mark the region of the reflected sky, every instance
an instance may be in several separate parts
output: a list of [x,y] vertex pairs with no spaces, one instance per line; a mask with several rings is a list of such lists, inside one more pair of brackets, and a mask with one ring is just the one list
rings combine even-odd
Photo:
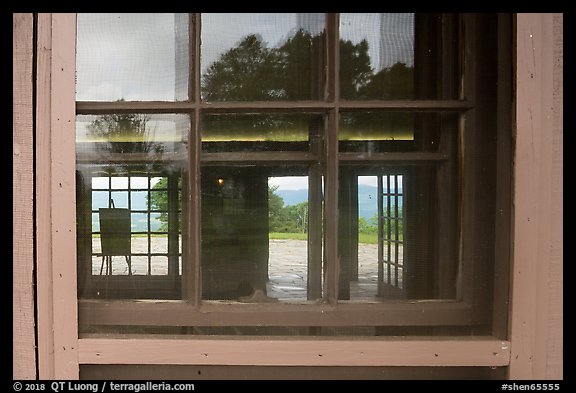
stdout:
[[[78,101],[155,100],[186,100],[188,59],[187,46],[188,32],[186,15],[165,13],[149,14],[142,13],[134,14],[86,14],[78,13],[77,75],[77,97]],[[256,34],[271,48],[280,46],[301,27],[314,35],[319,34],[324,27],[324,14],[294,13],[272,14],[246,13],[224,14],[208,13],[202,15],[202,39],[201,74],[227,50],[235,46],[247,35]],[[357,43],[366,38],[370,44],[368,50],[371,60],[371,65],[375,72],[398,61],[413,66],[413,14],[341,14],[341,38]],[[382,37],[386,37],[389,45],[383,43]]]
[[175,24],[175,15],[162,13],[150,14],[85,14],[79,13],[77,17],[77,100],[114,101],[119,99],[130,100],[175,100],[176,46],[175,35],[183,35],[184,31],[177,30]]

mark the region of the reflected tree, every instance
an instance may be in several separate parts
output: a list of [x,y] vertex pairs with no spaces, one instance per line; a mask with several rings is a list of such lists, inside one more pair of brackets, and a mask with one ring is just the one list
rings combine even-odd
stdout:
[[279,58],[276,52],[267,48],[259,36],[253,34],[245,37],[237,47],[231,49],[222,55],[218,60],[211,64],[202,79],[202,86],[205,101],[229,100],[234,101],[244,101],[249,100],[253,101],[273,99],[282,93],[277,88]]
[[[247,36],[235,47],[228,50],[209,66],[202,78],[203,99],[207,101],[252,101],[299,100],[321,98],[322,67],[321,62],[324,34],[314,35],[300,28],[278,48],[268,48],[259,35],[253,34]],[[371,64],[368,41],[364,39],[356,44],[349,40],[340,40],[340,96],[346,99],[395,99],[412,98],[414,93],[413,82],[414,69],[399,62],[381,70],[375,74]]]
[[389,67],[385,68],[370,78],[370,82],[362,86],[358,90],[358,96],[365,99],[407,99],[414,98],[414,68],[406,66],[404,63],[398,62]]
[[155,131],[150,129],[148,125],[150,118],[147,114],[105,114],[99,116],[86,127],[92,138],[98,141],[96,145],[96,150],[101,152],[114,153],[151,153],[160,154],[164,152],[164,147],[161,143],[153,142],[151,137]]
[[370,63],[370,57],[368,53],[368,42],[364,40],[357,44],[353,44],[350,40],[340,40],[340,93],[341,97],[348,99],[355,99],[359,98],[359,93],[370,81],[373,74],[373,70]]

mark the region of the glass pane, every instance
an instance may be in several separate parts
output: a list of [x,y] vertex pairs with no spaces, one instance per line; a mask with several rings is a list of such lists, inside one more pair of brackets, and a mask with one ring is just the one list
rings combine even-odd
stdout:
[[[457,99],[458,73],[457,59],[458,41],[457,22],[453,18],[434,14],[392,13],[341,13],[340,19],[340,96],[345,99],[355,100],[438,99]],[[444,38],[440,39],[442,33],[449,32]]]
[[298,114],[247,114],[203,115],[202,120],[202,150],[206,152],[257,151],[310,151],[310,141],[320,137],[322,130],[322,117],[318,115]]
[[148,214],[146,213],[131,213],[131,226],[132,232],[147,232],[148,230]]
[[124,176],[125,177],[112,177],[111,180],[111,188],[114,189],[128,189],[128,177]]
[[109,198],[109,192],[107,191],[93,191],[92,194],[92,210],[97,210],[101,208],[105,208],[110,207]]
[[108,13],[104,14],[87,14],[79,13],[77,17],[77,79],[76,100],[81,101],[143,101],[147,100],[170,101],[188,100],[189,48],[188,15],[164,13],[150,14],[141,13],[123,14]]
[[[149,268],[148,265],[149,258],[146,256],[132,256],[131,259],[132,267],[132,271],[133,275],[138,275],[142,276],[144,275],[148,275]],[[141,236],[135,239],[139,239],[138,240],[144,239],[146,238]],[[139,242],[142,243],[142,241]]]
[[[186,142],[190,123],[189,116],[182,114],[106,114],[102,115],[77,115],[77,186],[78,248],[79,296],[85,298],[120,298],[181,299],[181,234],[183,223],[182,206],[181,183],[187,169]],[[123,217],[114,219],[111,226],[102,225],[107,223],[106,214],[117,214]],[[150,209],[159,211],[148,213],[150,196]],[[115,202],[109,203],[110,198]]]
[[108,177],[93,177],[92,180],[92,189],[109,189],[110,187],[110,180],[112,180]]
[[[120,161],[127,161],[130,155],[148,161],[158,161],[166,159],[174,159],[176,154],[184,154],[186,150],[186,142],[190,123],[188,115],[178,114],[105,114],[101,115],[80,115],[76,117],[77,121],[76,140],[79,159],[109,161],[113,159]],[[117,164],[115,170],[123,168],[123,164]]]
[[161,185],[164,183],[160,183],[154,187],[150,193],[151,207],[150,205],[151,210],[157,210],[166,211],[167,207],[168,190],[162,191],[156,191],[156,187]]
[[168,258],[164,256],[152,256],[151,259],[151,275],[167,275],[168,273]]
[[346,99],[391,99],[414,98],[414,14],[360,13],[351,14],[343,13],[340,17],[340,95]]
[[296,300],[303,301],[307,300],[308,244],[308,176],[276,176],[268,178],[268,194],[269,240],[268,275],[267,292],[268,296],[281,300],[292,301]]
[[148,192],[144,191],[133,191],[130,193],[131,199],[131,206],[132,210],[147,210],[148,202]]
[[[340,262],[340,280],[339,295],[341,300],[368,301],[407,299],[428,299],[451,298],[455,296],[457,262],[456,253],[456,221],[451,219],[456,213],[457,206],[453,203],[457,194],[456,188],[446,189],[438,196],[435,191],[436,182],[455,181],[449,173],[440,171],[434,166],[421,166],[403,167],[385,166],[381,165],[341,166],[339,190],[340,234],[339,242]],[[451,235],[453,240],[440,243],[440,239],[449,240]]]
[[201,72],[202,76],[201,91],[202,99],[206,101],[264,101],[321,99],[323,95],[323,40],[325,21],[325,14],[277,13],[242,13],[226,14],[211,13],[202,15],[201,54]]
[[128,208],[128,192],[123,191],[121,192],[114,191],[110,193],[113,204],[113,207],[120,208]]
[[132,176],[131,179],[131,189],[136,189],[147,190],[148,188],[148,177]]
[[150,213],[150,229],[152,232],[156,232],[160,231],[163,232],[168,230],[167,227],[167,222],[168,220],[167,213]]
[[339,152],[353,152],[372,153],[402,151],[424,151],[431,152],[439,150],[441,132],[447,132],[456,135],[458,128],[458,114],[454,113],[428,112],[395,112],[374,111],[370,112],[345,112],[340,114]]
[[[316,285],[308,282],[309,263],[308,250],[308,227],[310,218],[308,212],[308,167],[255,167],[233,166],[229,167],[203,167],[202,172],[202,275],[203,299],[234,300],[244,302],[308,301],[308,285]],[[314,263],[319,278],[321,275],[321,259]],[[321,293],[320,282],[318,286],[316,293]]]

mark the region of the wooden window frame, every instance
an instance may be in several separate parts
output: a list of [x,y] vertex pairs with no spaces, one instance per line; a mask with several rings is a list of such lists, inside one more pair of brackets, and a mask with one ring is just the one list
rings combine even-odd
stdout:
[[[535,248],[529,244],[537,230],[532,225],[514,232],[514,245],[508,242],[499,248],[497,288],[501,291],[493,305],[494,309],[509,310],[504,303],[510,276],[507,272],[512,261],[514,269],[511,312],[508,317],[494,322],[493,336],[483,337],[430,337],[370,339],[298,337],[275,340],[184,338],[153,339],[140,337],[108,338],[100,337],[78,338],[78,316],[85,311],[77,299],[76,260],[76,212],[67,206],[75,206],[75,114],[85,112],[96,113],[119,109],[98,103],[75,103],[75,52],[76,26],[74,14],[38,14],[36,166],[37,245],[38,357],[40,378],[74,379],[79,377],[79,364],[144,364],[279,365],[339,365],[510,366],[510,376],[525,375],[514,370],[530,368],[525,364],[536,344],[523,338],[526,319],[531,319],[528,305],[514,307],[538,279],[535,258],[528,253]],[[210,324],[219,318],[220,310],[199,309],[199,286],[197,282],[188,289],[190,303],[161,302],[150,309],[148,303],[120,302],[109,311],[116,318],[128,307],[137,307],[145,323],[155,324],[155,314],[165,319],[168,312],[175,321]],[[333,130],[340,109],[380,109],[473,110],[470,102],[461,100],[437,102],[344,102],[329,94],[330,102],[301,102],[305,110],[328,112],[328,130]],[[515,210],[507,217],[501,218],[504,234],[521,225],[521,220],[537,200],[531,193],[520,193],[533,185],[531,158],[516,157],[514,172],[497,180],[504,185],[514,182],[514,199],[498,201],[504,206],[515,203]],[[389,305],[383,318],[393,324],[417,323],[422,312],[435,311],[442,318],[453,318],[467,324],[474,318],[467,302],[406,302]],[[189,149],[192,178],[198,178],[200,165],[200,113],[234,110],[247,112],[255,109],[281,111],[285,109],[282,103],[218,104],[200,103],[197,89],[194,103],[179,103],[183,112],[194,112],[190,142],[196,146]],[[526,33],[535,27],[551,30],[550,15],[540,16],[518,16],[515,27],[518,33],[516,86],[536,84],[522,71],[532,68],[525,59],[538,59],[534,67],[549,68],[552,56],[533,56]],[[327,275],[328,305],[301,308],[295,304],[293,311],[306,318],[300,319],[307,326],[316,321],[342,321],[334,310],[337,263]],[[327,212],[337,212],[337,136],[329,132],[326,139],[327,170],[325,187]],[[529,128],[533,121],[524,110],[538,99],[517,91],[521,97],[516,102],[516,145],[531,144]],[[226,315],[246,321],[256,316],[282,324],[286,309],[267,309],[267,305],[247,305],[244,311],[226,311]],[[190,223],[188,237],[189,244],[200,244],[199,219],[199,181],[188,185],[191,198],[189,210]],[[337,304],[351,320],[360,315],[377,319],[380,311],[371,306]],[[174,104],[149,103],[126,103],[122,111],[174,111]],[[327,241],[337,245],[337,223],[327,219],[325,228]],[[500,141],[499,154],[510,154],[511,141]],[[510,116],[498,119],[498,127],[508,128],[514,119]],[[189,247],[189,260],[199,261],[199,248]],[[413,160],[443,159],[442,154],[427,156],[415,154]],[[539,111],[541,125],[551,130],[551,120]],[[328,17],[328,29],[337,29],[337,17]],[[335,73],[329,73],[329,84],[337,88]],[[336,260],[335,249],[326,252],[325,258]],[[512,53],[512,43],[505,44],[499,50]],[[550,49],[540,44],[538,50],[546,54]],[[337,53],[331,53],[333,64],[337,64]],[[514,102],[504,89],[500,94]],[[192,42],[197,54],[200,43]],[[511,349],[510,340],[515,340],[516,349]],[[348,161],[358,159],[348,155]],[[551,145],[542,138],[544,146]],[[392,160],[401,158],[387,155]],[[307,163],[311,157],[302,157]]]
[[[327,75],[325,99],[313,101],[262,102],[205,102],[201,100],[199,87],[200,75],[200,14],[192,14],[190,18],[190,37],[189,102],[76,102],[76,114],[89,115],[109,113],[186,113],[193,119],[189,140],[188,172],[189,194],[187,234],[183,234],[184,247],[187,251],[187,268],[183,268],[183,300],[146,302],[135,300],[79,300],[79,317],[83,323],[101,325],[198,326],[259,326],[263,325],[292,326],[425,326],[469,325],[479,322],[486,316],[477,300],[478,294],[471,290],[473,281],[486,279],[470,273],[469,263],[464,266],[462,291],[455,300],[403,301],[375,304],[358,304],[346,303],[338,300],[340,261],[338,254],[338,173],[340,164],[369,163],[379,164],[402,163],[432,164],[459,160],[444,149],[434,152],[375,153],[367,157],[361,153],[338,153],[339,112],[377,110],[451,112],[464,116],[474,111],[474,96],[460,99],[347,101],[339,98],[339,14],[326,14],[326,55]],[[202,164],[220,165],[240,162],[255,164],[306,164],[313,168],[323,164],[325,182],[324,203],[324,258],[326,265],[324,276],[324,294],[327,304],[260,304],[256,305],[212,303],[201,299],[200,248],[201,214],[200,191],[192,189],[200,185],[192,179],[199,179]],[[325,116],[324,149],[316,149],[306,152],[277,152],[207,153],[200,149],[200,119],[203,114],[224,113],[299,113],[303,111]],[[311,259],[308,264],[312,275],[319,278],[322,274],[322,265]],[[320,259],[321,241],[310,241],[310,253]],[[464,81],[464,91],[474,91],[472,71]],[[319,227],[322,215],[310,214],[311,225]],[[464,42],[472,41],[475,37],[467,30]],[[310,180],[314,188],[314,175],[312,170]],[[474,168],[473,161],[463,165]],[[469,24],[472,19],[469,15],[464,22]],[[162,318],[156,318],[161,308]],[[463,259],[472,259],[464,254]],[[446,68],[445,73],[453,71]]]

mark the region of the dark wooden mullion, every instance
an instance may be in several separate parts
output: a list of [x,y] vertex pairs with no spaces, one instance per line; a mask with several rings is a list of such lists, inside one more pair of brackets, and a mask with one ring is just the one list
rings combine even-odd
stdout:
[[[474,149],[474,144],[470,142],[475,131],[476,115],[477,110],[471,110],[466,114],[465,123],[460,121],[459,150],[459,163],[460,173],[459,180],[462,185],[461,197],[461,213],[458,237],[461,239],[459,246],[459,261],[458,272],[460,279],[456,284],[456,298],[468,304],[473,304],[474,298],[473,283],[474,285],[473,269],[468,262],[474,250],[469,244],[473,242],[475,223],[474,210],[467,207],[473,205],[469,202],[474,200],[475,193],[474,184],[474,171],[469,159],[470,154]],[[476,61],[475,46],[474,42],[476,38],[475,29],[475,18],[470,15],[463,15],[463,30],[465,55],[463,61],[463,84],[462,91],[464,98],[476,103],[476,91],[477,87],[475,75],[476,71],[475,65]]]
[[201,153],[201,162],[213,164],[220,163],[237,163],[241,162],[269,164],[290,163],[294,164],[318,162],[319,156],[313,152],[231,152],[207,153]]
[[337,306],[313,302],[306,304],[284,304],[256,303],[252,304],[226,303],[206,301],[201,310],[195,309],[187,302],[175,301],[162,301],[146,302],[126,300],[107,301],[86,299],[79,301],[80,320],[86,325],[171,326],[356,326],[467,326],[475,322],[470,305],[461,302],[447,301],[412,301],[361,303],[341,301]]
[[[188,100],[195,104],[200,103],[196,96],[199,96],[200,85],[199,84],[200,79],[196,78],[197,68],[196,56],[197,56],[196,46],[198,41],[200,40],[200,36],[195,33],[201,31],[196,28],[200,21],[200,14],[196,13],[189,13],[188,18],[189,23],[188,28],[189,39],[188,46],[189,64],[188,71],[189,69],[188,78]],[[188,107],[189,112],[192,108]]]
[[201,266],[201,193],[200,176],[201,134],[200,121],[201,117],[200,104],[200,44],[201,22],[200,14],[194,14],[193,37],[193,77],[196,88],[193,95],[195,103],[193,110],[192,124],[188,138],[188,196],[188,213],[187,222],[188,226],[187,253],[187,262],[183,267],[183,279],[186,284],[182,286],[185,290],[184,297],[193,307],[198,308],[201,304],[202,283]]
[[338,302],[339,265],[338,242],[338,221],[339,217],[338,204],[338,134],[339,112],[338,108],[339,100],[339,82],[338,78],[339,70],[339,15],[330,13],[326,15],[327,21],[327,64],[328,73],[327,84],[327,101],[333,103],[333,108],[329,112],[324,134],[325,139],[324,154],[325,195],[324,204],[324,242],[325,276],[324,284],[325,288],[325,297],[329,304],[334,305]]
[[392,100],[382,101],[378,100],[370,101],[344,101],[344,100],[339,103],[340,110],[348,112],[374,110],[412,111],[451,111],[462,112],[473,108],[472,104],[465,100]]
[[[440,113],[440,130],[438,151],[451,158],[438,165],[436,189],[438,190],[436,203],[437,217],[436,245],[435,250],[438,266],[435,282],[435,292],[439,298],[447,299],[456,297],[457,263],[458,256],[456,244],[459,244],[457,223],[459,200],[457,183],[458,167],[457,157],[458,131],[458,123],[454,124],[453,114]],[[441,56],[440,79],[444,82],[439,86],[440,92],[440,98],[460,96],[458,80],[454,79],[454,75],[461,75],[461,64],[454,60],[460,58],[458,51],[460,50],[463,38],[459,34],[459,23],[457,18],[444,16],[442,26]],[[449,39],[451,37],[459,37],[456,41]],[[464,112],[457,115],[462,117]],[[453,245],[452,247],[440,245]]]
[[[82,101],[76,103],[77,114],[81,114],[132,113],[188,113],[199,107],[203,113],[251,113],[284,112],[325,113],[335,108],[336,103],[332,98],[327,101],[263,101],[208,103],[202,102],[134,101],[112,102],[102,102]],[[473,108],[473,104],[466,100],[372,100],[370,101],[338,101],[339,108],[348,112],[372,110],[415,111],[450,111],[463,112]]]
[[147,194],[148,198],[147,209],[146,215],[147,213],[147,236],[148,258],[148,275],[151,275],[151,260],[152,256],[151,255],[152,251],[151,240],[151,218],[150,214],[151,200],[151,176],[147,176],[148,188]]
[[508,331],[508,297],[510,286],[511,235],[511,188],[512,182],[511,159],[513,150],[511,132],[512,116],[507,106],[514,102],[512,82],[510,77],[513,66],[512,31],[512,16],[508,14],[498,14],[498,67],[497,102],[497,140],[496,159],[497,163],[496,182],[496,207],[495,248],[494,296],[492,330],[493,335],[502,339],[506,339]]
[[178,275],[179,231],[178,202],[178,175],[168,174],[168,188],[167,192],[168,196],[168,235],[168,275],[175,279],[179,276]]
[[[307,300],[314,300],[322,298],[322,192],[322,167],[320,159],[316,159],[313,163],[309,165],[308,176],[308,239]],[[310,129],[310,150],[312,155],[321,159],[323,148],[323,141],[321,132],[325,127],[317,127],[315,123]]]
[[383,251],[384,243],[383,222],[384,218],[383,209],[383,176],[379,174],[377,177],[377,207],[378,211],[377,215],[378,219],[377,223],[378,225],[378,266],[378,296],[383,296],[384,272],[384,255]]
[[390,181],[390,175],[386,175],[386,180],[387,184],[386,189],[386,238],[387,256],[386,260],[387,274],[387,284],[391,284],[391,247],[392,241],[391,243],[392,238],[391,231],[391,204]]
[[399,225],[398,194],[398,175],[394,174],[394,195],[393,193],[394,200],[394,219],[395,223],[394,232],[394,248],[395,252],[394,259],[393,263],[395,272],[395,282],[394,286],[398,288],[398,272],[399,238]]
[[361,163],[365,164],[372,163],[392,163],[396,162],[403,165],[421,165],[426,163],[435,164],[448,160],[450,156],[443,152],[389,152],[377,153],[351,152],[343,152],[338,154],[340,161],[344,164],[352,164]]

